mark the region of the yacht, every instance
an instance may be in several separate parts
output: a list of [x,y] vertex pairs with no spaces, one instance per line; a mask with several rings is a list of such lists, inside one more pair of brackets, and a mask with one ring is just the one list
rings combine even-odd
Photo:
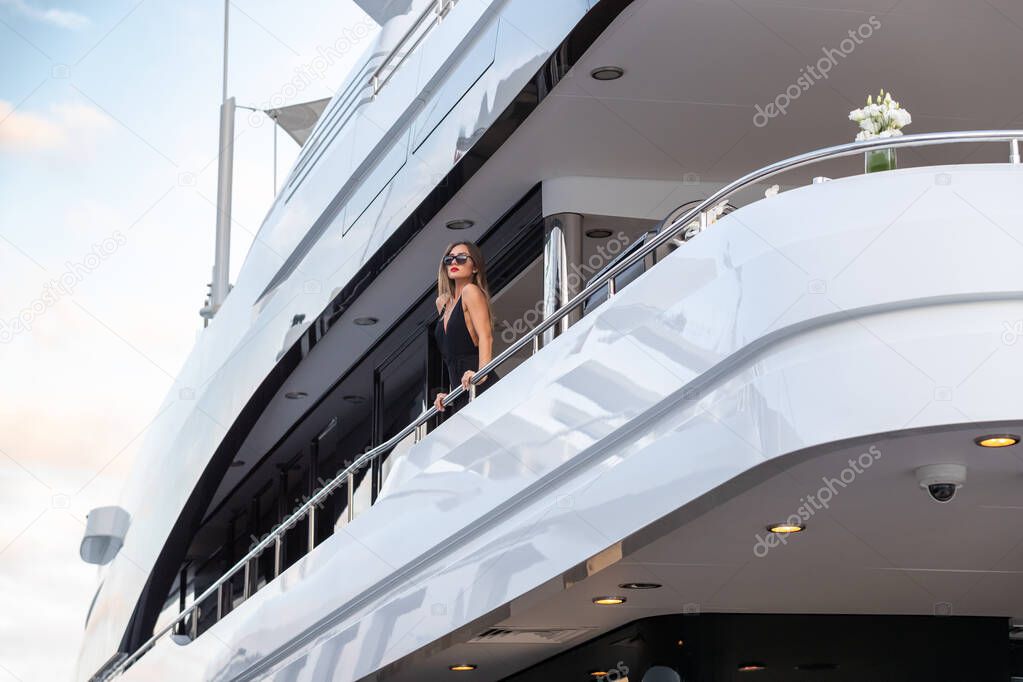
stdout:
[[[1005,0],[354,0],[381,26],[375,40],[314,122],[231,287],[208,302],[208,322],[150,427],[120,499],[90,513],[80,553],[99,568],[75,679],[139,681],[603,681],[846,680],[1004,681],[1023,677],[1023,188],[1023,5]],[[437,267],[447,243],[475,241],[487,258],[494,315],[494,360],[446,399],[465,406],[438,412],[433,397],[447,386],[434,336]],[[849,113],[888,88],[915,117],[905,135],[859,140]],[[496,369],[501,379],[477,397],[477,382]]]

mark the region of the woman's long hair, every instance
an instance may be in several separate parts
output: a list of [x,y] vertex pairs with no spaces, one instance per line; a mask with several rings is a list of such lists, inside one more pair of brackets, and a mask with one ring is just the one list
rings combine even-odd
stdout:
[[448,255],[455,246],[463,245],[468,249],[475,271],[470,282],[477,285],[484,292],[492,328],[494,323],[490,294],[487,281],[485,260],[482,253],[477,245],[470,241],[458,241],[450,244],[445,248],[438,271],[438,296],[442,305],[446,305],[454,296],[454,280],[448,277],[446,267],[443,263],[443,257]]

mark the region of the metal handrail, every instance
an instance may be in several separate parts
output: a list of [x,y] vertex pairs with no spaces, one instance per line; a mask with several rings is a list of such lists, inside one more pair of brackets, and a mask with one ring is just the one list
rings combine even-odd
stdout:
[[[768,165],[739,178],[711,195],[660,231],[655,238],[590,283],[563,306],[479,370],[470,382],[471,389],[501,364],[552,327],[601,288],[613,285],[614,278],[683,232],[696,217],[740,190],[770,177],[813,163],[885,148],[913,147],[968,142],[1010,142],[1010,163],[1019,164],[1018,140],[1023,139],[1023,130],[999,130],[919,134],[849,143],[815,150]],[[171,622],[99,679],[105,680],[122,672],[153,646],[159,638],[170,632],[197,610],[200,604],[215,594],[219,596],[221,587],[299,522],[325,498],[355,474],[440,413],[434,405],[387,441],[364,453],[301,506],[220,578],[208,588]],[[460,385],[443,400],[443,406],[449,405],[466,392]]]
[[[355,79],[338,96],[342,98],[328,113],[324,130],[334,129],[341,130],[360,107],[359,94],[366,88],[370,88],[372,93],[371,97],[376,97],[398,69],[437,23],[443,20],[459,0],[432,0],[391,49],[387,53],[365,81]],[[308,141],[296,163],[285,185],[288,189],[298,178],[315,165],[313,158],[321,149],[324,136],[330,133],[317,131]],[[384,72],[406,45],[411,37],[421,29],[422,34],[393,65],[386,77],[380,78]],[[432,15],[436,15],[432,23],[423,30],[423,25]]]
[[[434,23],[441,21],[458,0],[431,0],[424,10],[403,35],[369,78],[369,84],[373,87],[374,95],[378,94],[380,90],[389,80],[391,76],[420,42],[423,36],[413,44],[411,48],[399,59],[389,74],[381,80],[381,76],[392,60],[409,40],[415,32],[419,30],[431,15],[436,15]],[[424,34],[429,31],[433,24],[424,30]]]

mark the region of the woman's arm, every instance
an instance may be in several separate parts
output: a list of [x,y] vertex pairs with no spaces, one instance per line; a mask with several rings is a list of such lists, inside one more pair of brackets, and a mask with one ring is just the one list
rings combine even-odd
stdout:
[[[467,284],[462,293],[462,299],[467,308],[469,321],[475,334],[479,355],[479,364],[478,369],[491,362],[493,339],[491,318],[485,295],[479,287],[473,284]],[[472,373],[466,372],[462,380],[462,385],[467,389]]]

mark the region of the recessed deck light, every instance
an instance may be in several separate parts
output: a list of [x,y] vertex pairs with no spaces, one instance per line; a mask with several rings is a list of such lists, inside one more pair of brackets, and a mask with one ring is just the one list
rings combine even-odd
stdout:
[[309,395],[303,391],[290,391],[285,393],[285,398],[291,400],[304,399]]
[[478,666],[474,664],[464,663],[460,664],[449,665],[449,670],[459,672],[475,671]]
[[243,460],[236,460],[231,463],[230,467],[236,468],[245,466],[246,462]]
[[362,404],[366,402],[366,398],[360,395],[347,395],[343,396],[343,400],[349,403],[354,404]]
[[603,605],[608,606],[624,604],[627,600],[624,596],[600,596],[592,598],[592,603],[596,605]]
[[369,326],[374,325],[378,322],[378,318],[368,316],[366,317],[355,318],[353,321],[355,325],[362,326]]
[[805,530],[806,526],[801,524],[779,523],[767,525],[767,530],[772,533],[781,534],[788,534],[797,533]]
[[741,664],[737,667],[738,672],[749,672],[762,671],[767,669],[767,666],[765,664],[757,662],[749,662]]
[[596,228],[594,229],[588,230],[584,233],[587,237],[595,239],[604,239],[610,237],[612,233],[611,230],[600,228]]
[[647,590],[660,588],[662,585],[658,583],[648,582],[627,582],[619,585],[619,588],[633,590]]
[[974,440],[978,446],[988,448],[999,448],[1013,446],[1020,442],[1020,436],[1012,434],[993,434],[979,437]]
[[452,230],[463,230],[472,228],[475,224],[474,220],[464,219],[454,219],[446,222],[446,228]]
[[619,79],[624,75],[624,71],[621,67],[613,66],[604,66],[591,70],[591,77],[600,81],[609,81]]

